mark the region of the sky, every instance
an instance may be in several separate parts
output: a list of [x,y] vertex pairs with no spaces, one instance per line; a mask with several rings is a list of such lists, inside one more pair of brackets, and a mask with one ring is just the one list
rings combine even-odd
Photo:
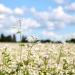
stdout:
[[[62,40],[71,38],[75,38],[75,0],[0,0],[0,34],[3,33],[6,35],[12,34],[16,34],[17,38],[19,35],[17,33],[18,30],[20,29],[22,33],[22,35],[29,36],[34,36],[40,39],[53,39],[53,40],[57,39]],[[21,21],[21,30],[19,27]]]

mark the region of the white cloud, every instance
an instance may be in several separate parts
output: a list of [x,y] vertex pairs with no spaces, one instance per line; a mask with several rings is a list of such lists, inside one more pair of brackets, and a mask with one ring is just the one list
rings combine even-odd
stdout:
[[55,24],[52,22],[48,21],[47,24],[48,29],[53,30],[55,29]]
[[56,18],[60,18],[64,16],[65,16],[65,14],[62,7],[60,6],[58,7],[53,10],[53,14]]
[[6,25],[7,20],[7,16],[4,14],[0,14],[0,24],[4,26]]
[[29,18],[26,19],[25,17],[22,22],[23,26],[24,26],[28,28],[35,28],[40,27],[40,25],[36,20]]
[[0,24],[0,28],[4,27],[2,26],[4,25]]
[[75,38],[75,33],[69,33],[67,34],[63,36],[62,35],[62,39],[66,41],[67,40],[71,40],[69,39]]
[[[3,25],[4,30],[6,27],[7,31],[9,29],[10,31],[10,28],[19,28],[19,19],[13,15],[8,16],[3,14],[1,14],[0,17],[0,25]],[[37,20],[35,20],[29,17],[30,18],[24,18],[21,20],[22,26],[23,31],[24,30],[36,28],[40,27],[40,23],[37,22]],[[14,32],[16,30],[11,29],[11,32]]]
[[0,14],[4,14],[2,13],[7,14],[12,14],[12,9],[9,8],[2,4],[0,4]]
[[13,16],[9,16],[2,14],[0,16],[0,23],[3,27],[3,29],[7,29],[7,30],[11,28],[9,27],[11,27],[15,25],[16,25],[16,20],[17,20],[15,16],[11,15]]
[[30,10],[30,12],[35,14],[36,12],[36,11],[35,7],[31,7]]
[[67,10],[68,10],[72,12],[75,12],[75,2],[69,4],[65,7],[66,9]]
[[51,37],[50,36],[54,37],[55,36],[57,36],[55,35],[57,34],[52,31],[46,31],[46,30],[42,32],[43,35]]
[[64,23],[65,22],[54,21],[56,22],[52,21],[53,22],[49,21],[45,23],[47,23],[47,28],[48,30],[52,30],[59,29],[57,30],[61,29],[64,29],[66,27]]
[[75,38],[75,33],[72,33],[70,36],[70,38]]
[[60,5],[59,7],[53,10],[53,19],[58,22],[61,26],[62,28],[62,24],[64,27],[64,25],[68,25],[75,24],[75,20],[74,22],[75,18],[75,16],[72,15],[64,11],[64,10]]
[[[67,22],[71,22],[69,21],[71,17],[69,17],[71,16],[64,12],[64,11],[63,7],[60,6],[56,8],[51,10],[52,11],[37,11],[35,8],[35,12],[33,14],[38,21],[43,25],[44,24],[49,28],[47,29],[51,28],[50,29],[60,28],[64,28]],[[64,18],[64,16],[65,16],[65,17]]]
[[37,14],[38,18],[40,15],[40,19],[47,20],[49,19],[49,13],[45,11],[43,12],[38,12]]
[[3,20],[7,17],[3,14],[0,15],[0,20]]
[[56,8],[53,10],[53,15],[54,19],[58,20],[59,22],[62,21],[66,21],[67,23],[67,21],[70,17],[70,15],[64,11],[63,7],[60,6]]
[[[11,28],[10,29],[6,31],[8,34],[15,34],[19,31],[17,29]],[[10,32],[11,33],[9,33],[9,32]]]
[[[49,12],[49,10],[39,11],[36,10],[35,7],[31,7],[29,10],[28,8],[29,12],[28,10],[28,14],[25,19],[25,17],[24,18],[22,21],[22,28],[26,30],[35,28],[35,29],[40,27],[42,29],[41,27],[44,27],[45,30],[47,27],[48,30],[52,30],[56,29],[61,30],[59,29],[64,28],[68,26],[69,25],[75,25],[75,16],[68,13],[64,10],[64,7],[60,6],[59,6],[55,8],[50,10]],[[18,20],[18,17],[14,17],[16,16],[13,14],[20,15],[24,15],[25,16],[24,13],[25,13],[25,9],[23,8],[18,8],[18,7],[13,9],[12,11],[12,9],[0,4],[0,28],[3,27],[1,28],[6,27],[11,27],[15,26],[18,27],[18,22],[17,24]],[[54,32],[52,31],[48,32],[50,31],[43,31],[42,33],[43,35],[54,36],[54,37],[58,35]],[[8,32],[14,33],[15,31],[15,29],[10,29],[12,30]],[[75,4],[71,5],[71,9],[74,10],[74,5]],[[9,13],[14,13],[8,16],[7,14],[11,14]]]
[[49,14],[51,14],[47,11],[38,11],[34,8],[32,8],[30,9],[32,14],[34,15],[32,16],[36,16],[34,17],[40,20],[44,20],[44,21],[49,19]]
[[56,0],[54,1],[58,4],[64,4],[66,0]]
[[[30,18],[30,17],[26,19],[26,17],[23,21],[23,24],[26,25],[25,28],[31,27],[32,28],[39,27],[41,23],[42,27],[44,23],[45,24],[46,24],[48,28],[52,29],[59,28],[65,28],[67,24],[68,25],[75,24],[75,20],[74,22],[75,18],[75,16],[73,16],[65,12],[64,8],[61,6],[56,7],[58,8],[52,9],[49,11],[48,10],[44,11],[38,11],[34,8],[36,7],[32,7],[28,10],[31,10],[28,12],[33,14],[32,17],[35,17],[35,20]],[[19,8],[17,9],[19,9],[17,14],[24,14],[24,10]]]
[[65,23],[60,21],[61,22],[56,22],[56,26],[58,27],[55,28],[63,29],[67,26],[66,25]]
[[7,14],[18,15],[22,15],[27,12],[28,9],[25,7],[17,7],[13,9],[4,5],[5,4],[0,4],[0,14]]
[[14,14],[19,15],[23,15],[24,13],[24,9],[20,8],[15,8],[14,10]]

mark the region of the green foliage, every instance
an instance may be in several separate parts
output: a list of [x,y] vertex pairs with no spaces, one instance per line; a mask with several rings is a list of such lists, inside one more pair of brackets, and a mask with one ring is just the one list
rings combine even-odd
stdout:
[[70,40],[66,40],[67,43],[75,43],[75,38],[71,38]]
[[5,75],[5,73],[1,71],[0,70],[0,75]]
[[7,49],[6,47],[2,53],[2,57],[3,65],[7,66],[8,68],[10,64],[11,66],[11,62],[10,55],[7,51]]
[[0,38],[0,42],[16,42],[16,37],[13,33],[13,36],[10,35],[6,36],[3,34],[1,34]]

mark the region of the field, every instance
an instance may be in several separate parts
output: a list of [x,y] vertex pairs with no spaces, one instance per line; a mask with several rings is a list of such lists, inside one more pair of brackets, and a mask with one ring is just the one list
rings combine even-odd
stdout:
[[75,75],[75,44],[67,44],[69,43],[65,44],[67,43],[63,44],[57,44],[47,43],[43,44],[39,43],[31,43],[33,44],[29,43],[24,44],[22,43],[17,44],[15,43],[0,43],[0,75]]

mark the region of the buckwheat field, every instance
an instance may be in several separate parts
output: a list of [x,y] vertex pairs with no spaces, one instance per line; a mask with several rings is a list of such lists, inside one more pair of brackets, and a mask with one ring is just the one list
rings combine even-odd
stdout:
[[18,44],[12,43],[0,43],[0,75],[75,75],[75,44],[66,44],[68,43],[63,44],[59,44],[45,43],[46,44],[38,43],[28,43],[24,44],[22,43]]

